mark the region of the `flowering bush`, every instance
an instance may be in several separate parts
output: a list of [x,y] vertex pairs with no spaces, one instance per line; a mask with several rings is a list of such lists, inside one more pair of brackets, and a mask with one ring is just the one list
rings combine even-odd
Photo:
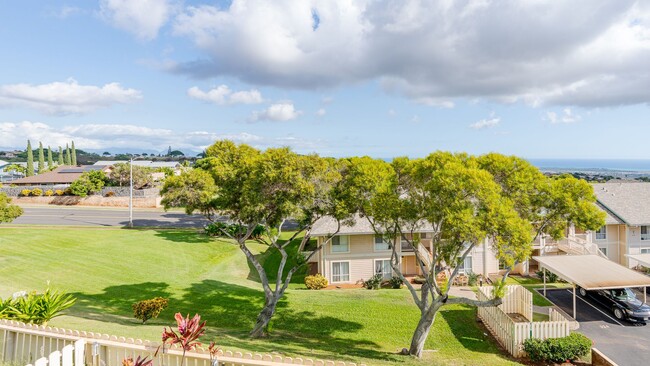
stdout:
[[305,278],[305,284],[308,289],[310,289],[317,290],[322,289],[328,286],[328,281],[324,276],[320,274],[315,274],[317,275],[313,275],[307,276]]

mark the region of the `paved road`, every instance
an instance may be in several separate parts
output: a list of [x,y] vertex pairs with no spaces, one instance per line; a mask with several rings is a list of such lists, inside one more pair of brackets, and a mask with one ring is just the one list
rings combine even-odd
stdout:
[[[577,319],[580,324],[578,331],[584,334],[594,341],[594,346],[618,364],[627,366],[646,365],[650,364],[650,325],[640,325],[624,321],[619,321],[614,318],[610,311],[589,298],[583,298],[577,293],[576,307],[577,313]],[[547,290],[547,298],[568,314],[572,314],[572,291],[568,289],[559,289],[557,290]]]
[[[82,226],[124,226],[128,224],[129,213],[127,208],[74,207],[56,206],[39,206],[23,205],[24,214],[12,223],[19,225],[59,225]],[[189,216],[180,211],[166,212],[154,209],[137,209],[133,210],[133,225],[139,227],[203,227],[207,222],[202,216],[196,215]]]

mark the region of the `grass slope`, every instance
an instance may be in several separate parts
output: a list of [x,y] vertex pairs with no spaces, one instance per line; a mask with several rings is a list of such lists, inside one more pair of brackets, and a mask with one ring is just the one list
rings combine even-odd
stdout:
[[[513,365],[476,323],[475,308],[459,305],[445,307],[439,314],[426,346],[427,351],[423,361],[397,355],[398,349],[407,346],[418,319],[418,312],[407,290],[363,290],[309,291],[292,284],[280,306],[272,325],[272,336],[262,340],[250,340],[246,335],[264,301],[261,288],[240,250],[228,241],[210,239],[192,231],[178,230],[137,230],[77,228],[0,228],[0,296],[5,297],[18,290],[43,290],[50,283],[52,287],[69,291],[79,299],[65,316],[53,320],[50,325],[158,341],[163,326],[172,325],[174,312],[201,314],[208,322],[208,333],[204,340],[215,338],[219,344],[228,349],[272,352],[357,362],[374,365]],[[131,306],[132,302],[162,295],[170,299],[169,308],[145,325],[132,318]],[[263,255],[271,265],[276,261],[272,255]],[[253,244],[255,251],[262,252],[264,247]]]

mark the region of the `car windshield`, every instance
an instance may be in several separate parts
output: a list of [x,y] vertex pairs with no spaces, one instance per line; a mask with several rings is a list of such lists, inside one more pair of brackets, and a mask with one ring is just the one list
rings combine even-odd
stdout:
[[627,301],[634,300],[636,297],[634,293],[629,289],[628,288],[624,288],[622,289],[617,289],[611,290],[611,293],[614,298],[618,300],[622,300]]

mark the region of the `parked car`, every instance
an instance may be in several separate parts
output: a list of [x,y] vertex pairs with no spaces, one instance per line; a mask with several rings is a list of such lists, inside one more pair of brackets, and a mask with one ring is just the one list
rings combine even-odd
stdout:
[[584,297],[590,297],[612,311],[614,317],[620,320],[625,319],[632,321],[640,322],[644,323],[650,319],[650,306],[639,300],[631,289],[627,288],[588,291],[579,287],[579,294]]

